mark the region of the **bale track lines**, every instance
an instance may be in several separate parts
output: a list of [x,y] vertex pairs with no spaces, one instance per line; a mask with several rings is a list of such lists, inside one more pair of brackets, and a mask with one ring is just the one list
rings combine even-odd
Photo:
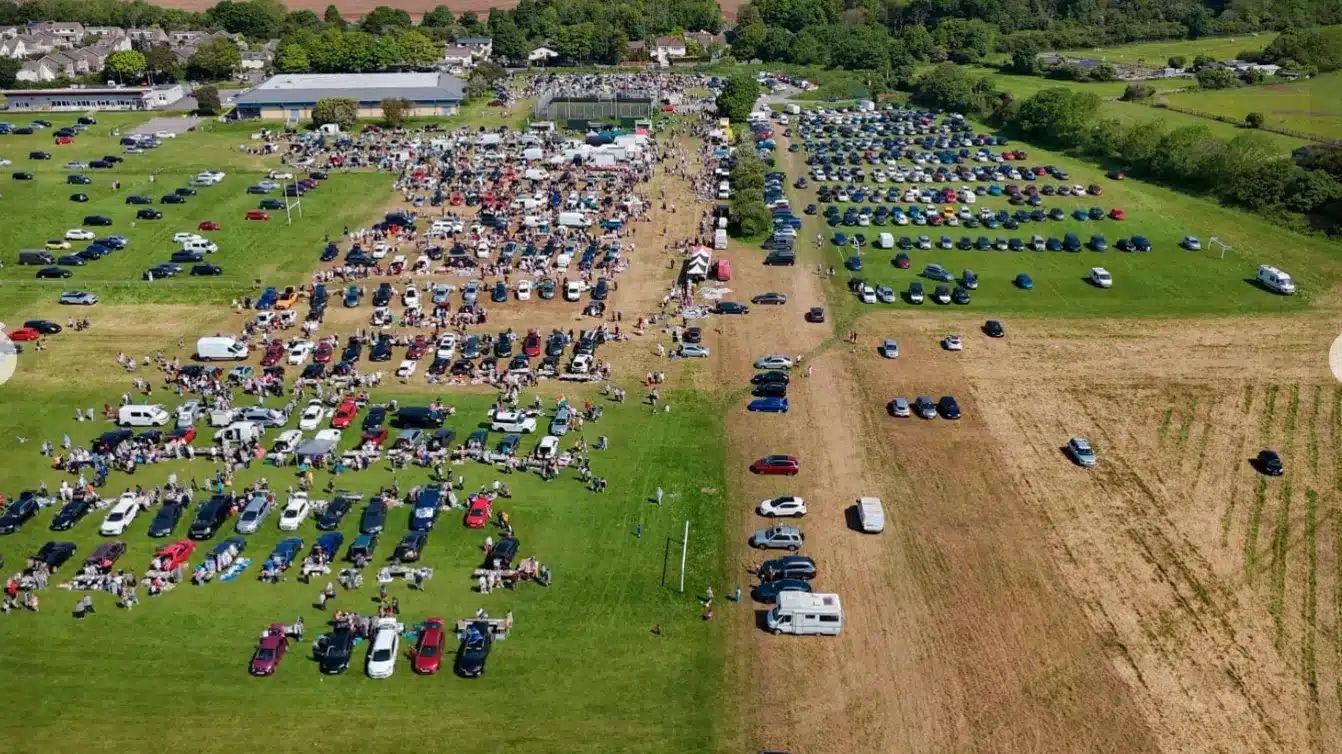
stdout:
[[1317,548],[1318,510],[1318,494],[1310,488],[1306,494],[1307,587],[1302,609],[1302,618],[1305,625],[1302,652],[1302,670],[1309,693],[1311,703],[1310,730],[1317,730],[1319,696],[1316,649],[1317,621],[1318,552]]
[[1313,392],[1312,406],[1308,420],[1308,430],[1307,461],[1311,472],[1318,473],[1319,451],[1318,420],[1322,402],[1323,387],[1315,385]]
[[1260,434],[1262,443],[1266,445],[1270,440],[1272,426],[1276,411],[1278,395],[1280,391],[1280,385],[1273,384],[1268,387],[1266,395],[1265,410],[1260,426]]
[[1283,650],[1285,638],[1285,623],[1284,618],[1287,559],[1290,533],[1290,508],[1292,501],[1292,486],[1289,478],[1282,487],[1281,504],[1272,539],[1270,568],[1271,572],[1270,595],[1270,609],[1276,628],[1276,637],[1274,643],[1279,652]]

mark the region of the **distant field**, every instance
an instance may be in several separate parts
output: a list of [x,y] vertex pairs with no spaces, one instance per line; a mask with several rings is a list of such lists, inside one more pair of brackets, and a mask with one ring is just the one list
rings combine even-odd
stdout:
[[[483,17],[491,8],[509,9],[517,5],[516,0],[450,0],[444,3],[437,0],[413,0],[409,2],[398,2],[395,7],[407,12],[416,19],[439,5],[446,5],[456,14],[472,10]],[[352,19],[362,17],[380,5],[387,4],[378,0],[341,0],[334,3],[344,17]],[[202,12],[215,5],[215,0],[163,0],[160,5]],[[289,0],[284,5],[291,11],[307,9],[321,14],[331,3],[326,0]],[[740,0],[724,0],[720,5],[724,18],[734,20],[737,9],[745,3]]]
[[1303,81],[1216,91],[1189,91],[1168,95],[1168,101],[1173,106],[1239,119],[1251,111],[1265,114],[1267,126],[1283,128],[1314,134],[1327,138],[1342,138],[1342,72],[1334,72]]
[[1278,35],[1274,32],[1266,32],[1255,35],[1244,35],[1232,37],[1206,38],[1195,40],[1179,40],[1144,43],[1097,48],[1065,50],[1060,53],[1067,56],[1090,57],[1113,63],[1163,65],[1171,56],[1182,55],[1190,62],[1198,55],[1207,55],[1217,59],[1231,58],[1243,50],[1260,50],[1266,48]]

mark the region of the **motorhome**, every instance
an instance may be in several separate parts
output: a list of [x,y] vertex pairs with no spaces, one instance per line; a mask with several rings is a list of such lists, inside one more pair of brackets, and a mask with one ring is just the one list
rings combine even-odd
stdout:
[[1280,269],[1269,265],[1260,265],[1257,271],[1257,281],[1269,290],[1285,295],[1292,295],[1297,291],[1291,275]]
[[865,497],[858,500],[857,509],[859,523],[863,532],[876,533],[883,531],[885,523],[885,516],[881,499],[874,497]]
[[840,635],[843,624],[843,612],[838,594],[829,593],[789,592],[779,593],[777,605],[766,614],[766,626],[774,635],[786,633],[797,635]]

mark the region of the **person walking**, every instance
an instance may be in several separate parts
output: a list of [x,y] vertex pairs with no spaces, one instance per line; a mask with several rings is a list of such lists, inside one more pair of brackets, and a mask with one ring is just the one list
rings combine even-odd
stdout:
[[663,489],[659,486],[656,490],[656,501],[659,506],[663,503],[664,493]]

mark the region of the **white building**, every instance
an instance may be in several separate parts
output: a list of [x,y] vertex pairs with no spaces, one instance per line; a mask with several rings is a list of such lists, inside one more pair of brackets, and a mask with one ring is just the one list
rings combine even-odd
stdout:
[[539,64],[543,65],[547,63],[558,56],[558,52],[546,47],[539,47],[528,54],[528,64]]
[[685,42],[680,39],[672,37],[659,37],[656,41],[656,46],[654,52],[655,55],[671,58],[682,57],[687,57],[687,50]]

